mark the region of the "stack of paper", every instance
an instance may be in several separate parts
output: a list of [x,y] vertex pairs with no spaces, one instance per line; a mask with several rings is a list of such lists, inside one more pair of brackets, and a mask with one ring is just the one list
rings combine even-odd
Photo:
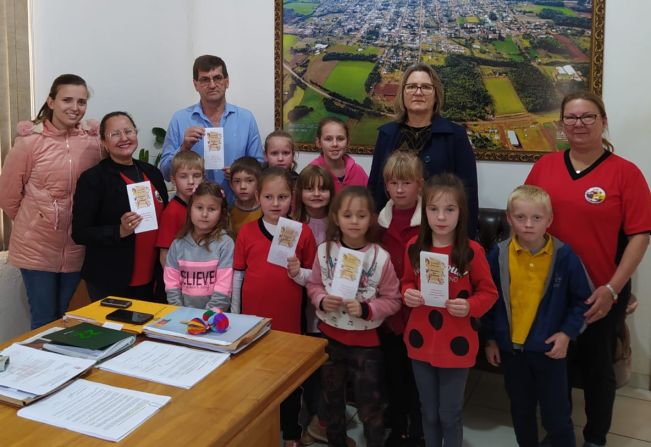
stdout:
[[147,341],[143,341],[135,347],[107,361],[98,367],[101,369],[116,373],[183,388],[189,389],[222,364],[229,358],[229,354],[210,352],[178,346]]
[[238,353],[270,330],[271,326],[271,319],[248,315],[225,313],[229,320],[230,325],[227,331],[223,333],[210,332],[199,335],[191,335],[187,333],[187,323],[195,317],[200,318],[205,311],[201,309],[180,307],[177,310],[145,326],[144,333],[149,337],[202,348],[219,352]]
[[68,357],[35,349],[18,344],[14,344],[2,351],[2,354],[10,357],[10,363],[6,370],[0,373],[0,401],[4,401],[15,405],[24,406],[65,386],[73,379],[91,368],[95,362],[90,360]]
[[24,408],[18,411],[18,416],[106,440],[117,442],[121,440],[154,414],[171,399],[171,397],[130,390],[84,380],[77,380],[69,386],[57,393],[29,407]]

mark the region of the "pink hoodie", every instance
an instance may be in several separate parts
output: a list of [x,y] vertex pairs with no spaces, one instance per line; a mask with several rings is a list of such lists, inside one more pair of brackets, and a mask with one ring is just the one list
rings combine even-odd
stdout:
[[27,121],[18,124],[18,136],[4,164],[0,178],[0,206],[13,221],[9,250],[9,262],[16,267],[49,272],[80,272],[86,248],[74,243],[71,237],[72,203],[78,177],[84,171],[97,164],[102,157],[98,137],[98,121],[83,122],[76,128],[69,131],[61,131],[48,121],[37,124]]
[[368,180],[368,176],[362,167],[358,164],[355,161],[351,156],[344,154],[343,157],[345,164],[345,172],[343,181],[341,181],[334,175],[332,173],[326,163],[324,156],[320,155],[309,163],[322,167],[332,175],[335,187],[335,193],[337,193],[346,186],[367,186]]

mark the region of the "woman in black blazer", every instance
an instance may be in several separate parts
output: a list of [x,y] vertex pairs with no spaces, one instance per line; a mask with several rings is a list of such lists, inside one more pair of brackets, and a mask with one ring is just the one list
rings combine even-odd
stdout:
[[161,271],[155,245],[157,230],[135,233],[135,230],[142,220],[142,216],[130,211],[127,184],[148,182],[151,187],[158,219],[168,200],[167,190],[161,173],[155,166],[132,158],[138,144],[137,129],[131,116],[125,112],[112,112],[103,117],[100,126],[100,138],[108,156],[96,166],[84,172],[79,179],[74,197],[72,231],[72,236],[76,243],[86,245],[86,255],[82,268],[81,274],[86,283],[91,300],[95,301],[109,295],[139,299],[152,300],[155,281]]

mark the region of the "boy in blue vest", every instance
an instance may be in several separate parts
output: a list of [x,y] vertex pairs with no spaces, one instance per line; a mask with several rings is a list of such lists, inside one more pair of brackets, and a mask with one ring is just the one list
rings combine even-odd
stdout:
[[542,188],[527,185],[517,187],[508,198],[507,218],[512,230],[512,237],[498,244],[488,255],[493,278],[498,289],[500,298],[484,319],[488,339],[485,350],[488,361],[494,366],[503,365],[505,386],[511,402],[511,413],[517,441],[520,447],[535,447],[539,446],[536,409],[539,403],[543,427],[547,433],[546,445],[564,447],[576,446],[568,394],[568,383],[566,357],[570,340],[576,338],[584,327],[584,313],[588,307],[584,302],[591,294],[591,285],[581,261],[570,247],[546,232],[553,219],[550,197]]

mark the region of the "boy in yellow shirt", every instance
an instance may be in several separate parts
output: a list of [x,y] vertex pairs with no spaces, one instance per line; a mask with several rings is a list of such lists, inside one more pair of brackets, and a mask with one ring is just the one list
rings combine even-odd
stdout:
[[231,165],[230,170],[231,176],[230,181],[230,185],[236,199],[230,210],[230,222],[232,231],[236,235],[244,224],[258,219],[263,216],[257,195],[257,185],[262,172],[262,168],[259,162],[253,157],[246,156],[238,159]]
[[591,294],[592,288],[582,263],[570,247],[546,232],[553,219],[550,197],[543,189],[533,186],[523,185],[515,189],[508,199],[507,218],[512,230],[512,237],[498,244],[488,255],[491,271],[501,297],[483,320],[489,339],[485,349],[488,362],[495,366],[502,364],[507,392],[511,401],[511,413],[517,441],[521,447],[539,446],[536,413],[536,408],[540,404],[542,423],[547,433],[547,445],[567,447],[575,446],[575,440],[568,391],[566,356],[570,340],[578,336],[585,324],[584,312],[589,308],[584,302]]

